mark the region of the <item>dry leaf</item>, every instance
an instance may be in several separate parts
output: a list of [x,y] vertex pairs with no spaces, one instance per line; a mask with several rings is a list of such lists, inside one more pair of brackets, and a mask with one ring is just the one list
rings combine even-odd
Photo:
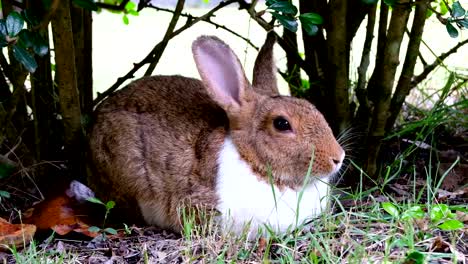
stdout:
[[28,224],[11,224],[6,220],[0,217],[0,249],[6,249],[9,247],[15,246],[17,248],[21,248],[24,246],[29,244],[33,237],[36,231],[36,226]]
[[[89,231],[90,222],[96,222],[88,217],[87,206],[92,206],[89,204],[83,204],[84,199],[82,189],[76,187],[77,183],[76,180],[70,184],[70,188],[67,190],[63,190],[62,194],[45,200],[35,205],[33,209],[24,218],[24,222],[36,225],[38,230],[42,231],[51,229],[61,235],[65,235],[73,231],[92,237],[96,237],[98,233]],[[77,189],[82,193],[76,193]],[[88,195],[94,195],[92,192]]]

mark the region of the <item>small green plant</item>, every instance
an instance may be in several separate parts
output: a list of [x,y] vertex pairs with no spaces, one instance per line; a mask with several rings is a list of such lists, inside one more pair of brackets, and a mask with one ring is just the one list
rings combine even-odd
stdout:
[[109,201],[106,203],[102,202],[99,198],[91,197],[87,199],[88,201],[93,203],[102,205],[105,207],[106,211],[103,222],[102,227],[92,226],[87,229],[91,232],[101,233],[104,238],[106,234],[116,235],[118,233],[115,229],[107,227],[108,228],[105,227],[107,218],[110,212],[115,206],[115,202],[113,201]]
[[[426,208],[422,205],[413,205],[408,207],[404,209],[400,208],[393,203],[389,202],[382,202],[381,207],[394,219],[408,221],[418,219],[422,219],[426,216],[428,217],[433,228],[438,228],[445,231],[449,231],[462,229],[464,226],[462,222],[456,219],[456,214],[452,213],[453,208],[445,204],[438,204],[432,205],[429,209],[427,215],[425,212]],[[455,210],[459,209],[455,206]]]

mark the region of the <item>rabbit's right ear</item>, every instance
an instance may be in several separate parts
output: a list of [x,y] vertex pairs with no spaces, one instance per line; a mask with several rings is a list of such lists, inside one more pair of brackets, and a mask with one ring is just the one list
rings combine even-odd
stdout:
[[267,34],[266,41],[259,52],[256,59],[254,67],[253,80],[253,87],[256,92],[262,94],[266,95],[271,96],[279,95],[277,84],[276,74],[277,70],[274,59],[273,50],[274,45],[276,42],[276,36],[273,30]]
[[195,40],[192,46],[192,50],[198,71],[209,94],[224,110],[228,111],[238,109],[242,104],[245,94],[245,88],[249,85],[244,73],[243,69],[238,59],[229,46],[219,39],[213,36],[202,36]]

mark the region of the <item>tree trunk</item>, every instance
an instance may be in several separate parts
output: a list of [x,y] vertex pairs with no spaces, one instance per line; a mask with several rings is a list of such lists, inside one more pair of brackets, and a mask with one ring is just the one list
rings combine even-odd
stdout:
[[421,40],[426,20],[426,14],[430,1],[428,0],[424,0],[416,2],[416,6],[413,23],[405,59],[400,77],[394,94],[391,102],[390,111],[390,116],[387,121],[386,128],[387,134],[392,129],[402,106],[411,89],[411,81],[414,74],[414,68],[418,57]]
[[83,144],[83,137],[84,133],[81,121],[81,116],[80,99],[77,86],[77,76],[75,66],[75,56],[71,16],[70,11],[70,0],[64,0],[57,8],[52,20],[52,30],[54,39],[56,70],[56,80],[59,96],[62,119],[64,126],[64,140],[66,157],[70,162],[70,171],[81,177],[85,177],[82,163],[84,160],[83,155],[84,151]]
[[346,16],[347,0],[332,0],[329,4],[330,15],[327,25],[328,57],[328,69],[327,73],[330,84],[332,107],[332,120],[330,124],[335,132],[343,131],[349,126],[351,118],[348,90],[349,75],[348,73],[347,44],[346,46],[347,40],[346,34],[347,30],[346,21]]
[[[355,89],[355,93],[359,103],[359,107],[354,121],[354,126],[358,128],[365,135],[369,132],[370,119],[370,115],[371,107],[368,99],[366,87],[367,83],[367,75],[368,69],[370,62],[370,56],[371,52],[372,42],[374,38],[374,31],[376,19],[376,4],[369,11],[368,16],[366,34],[361,60],[360,64],[358,68],[358,79],[357,84]],[[365,137],[362,139],[365,144]]]
[[380,150],[381,142],[385,134],[385,128],[389,115],[391,95],[394,84],[395,76],[399,60],[400,48],[408,20],[411,9],[409,4],[409,0],[404,0],[393,7],[389,28],[387,35],[387,39],[382,60],[383,64],[382,71],[377,75],[381,76],[374,88],[379,93],[376,93],[375,104],[372,121],[371,128],[369,132],[368,149],[367,153],[368,157],[366,166],[366,170],[370,175],[374,175],[377,171],[377,158]]
[[92,59],[92,16],[91,11],[78,7],[72,7],[71,10],[73,35],[73,39],[75,54],[75,62],[77,81],[80,93],[80,97],[81,109],[84,116],[91,114],[93,106],[93,82]]

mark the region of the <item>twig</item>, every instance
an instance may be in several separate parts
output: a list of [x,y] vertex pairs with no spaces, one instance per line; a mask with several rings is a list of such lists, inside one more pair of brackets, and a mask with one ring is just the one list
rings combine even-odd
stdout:
[[414,76],[411,82],[411,87],[415,87],[416,86],[422,81],[438,66],[449,56],[454,53],[456,53],[459,48],[468,43],[468,39],[465,40],[460,42],[448,51],[444,53],[437,57],[435,61],[431,64],[425,67],[422,73],[416,76]]
[[[119,77],[115,83],[108,89],[104,93],[99,93],[97,97],[93,102],[93,106],[97,105],[101,101],[112,93],[118,88],[127,80],[134,77],[134,74],[144,65],[151,62],[155,53],[156,53],[159,48],[164,43],[159,42],[147,56],[141,61],[139,63],[135,63],[133,68],[127,74],[122,77]],[[187,20],[186,24],[177,30],[172,33],[169,37],[170,39],[178,35],[195,24],[206,19],[207,18],[212,16],[215,12],[224,7],[236,2],[238,0],[227,0],[229,1],[220,2],[217,6],[213,8],[202,16],[191,20]]]
[[[241,39],[251,46],[252,47],[257,50],[259,50],[259,47],[258,47],[247,38],[232,30],[223,25],[217,23],[212,21],[211,18],[208,18],[204,20],[203,21],[216,27],[217,28],[224,30]],[[174,10],[169,9],[156,6],[152,5],[147,5],[146,7],[152,8],[158,11],[162,11],[172,13],[174,13]],[[190,14],[186,13],[181,13],[180,15],[189,19],[194,19],[198,17],[196,17]]]
[[162,43],[158,49],[154,54],[154,56],[144,75],[144,76],[148,76],[151,75],[160,59],[170,39],[170,35],[173,34],[175,28],[179,19],[185,3],[185,0],[178,0],[172,17],[162,41],[160,42]]

